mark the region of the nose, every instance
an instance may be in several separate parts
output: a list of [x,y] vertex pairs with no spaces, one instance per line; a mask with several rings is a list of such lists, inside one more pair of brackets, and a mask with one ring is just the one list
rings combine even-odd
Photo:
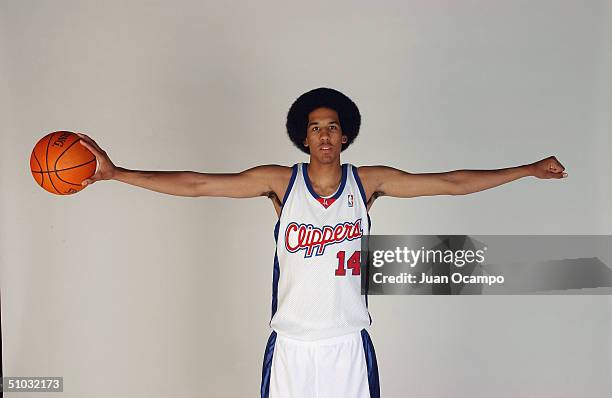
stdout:
[[321,129],[319,135],[322,140],[325,138],[325,139],[329,140],[330,134],[329,128],[325,127]]

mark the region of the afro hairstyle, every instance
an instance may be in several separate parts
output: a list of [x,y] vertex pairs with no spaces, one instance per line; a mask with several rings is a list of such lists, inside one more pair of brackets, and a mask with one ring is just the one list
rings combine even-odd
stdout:
[[340,124],[343,134],[347,136],[347,142],[342,145],[341,151],[343,151],[354,141],[358,134],[361,122],[361,116],[358,108],[354,102],[348,97],[342,93],[334,89],[321,87],[310,91],[303,94],[295,100],[288,111],[286,125],[288,135],[295,146],[299,149],[308,154],[310,153],[309,147],[305,147],[303,143],[307,135],[308,116],[310,112],[318,108],[329,108],[335,110],[338,114]]

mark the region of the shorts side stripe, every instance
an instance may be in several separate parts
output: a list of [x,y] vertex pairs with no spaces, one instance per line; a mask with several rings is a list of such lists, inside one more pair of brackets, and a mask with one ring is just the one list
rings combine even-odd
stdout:
[[277,335],[275,331],[272,331],[267,343],[263,361],[262,373],[261,392],[261,398],[269,398],[270,383],[272,363],[273,356],[276,340]]
[[369,335],[365,329],[361,329],[361,334],[367,368],[368,381],[370,393],[370,398],[380,398],[380,394],[379,377],[376,357],[374,348],[371,340]]

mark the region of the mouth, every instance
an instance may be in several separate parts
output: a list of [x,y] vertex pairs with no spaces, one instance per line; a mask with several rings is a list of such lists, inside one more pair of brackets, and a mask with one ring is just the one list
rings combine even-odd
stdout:
[[331,151],[332,147],[329,145],[322,145],[321,147],[320,145],[320,150],[325,151]]

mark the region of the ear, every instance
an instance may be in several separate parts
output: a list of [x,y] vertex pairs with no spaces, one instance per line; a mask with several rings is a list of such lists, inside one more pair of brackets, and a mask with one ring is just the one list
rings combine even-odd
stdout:
[[348,137],[346,135],[342,135],[341,141],[343,144],[348,142]]
[[304,139],[303,144],[305,147],[308,147],[308,144],[306,139]]

